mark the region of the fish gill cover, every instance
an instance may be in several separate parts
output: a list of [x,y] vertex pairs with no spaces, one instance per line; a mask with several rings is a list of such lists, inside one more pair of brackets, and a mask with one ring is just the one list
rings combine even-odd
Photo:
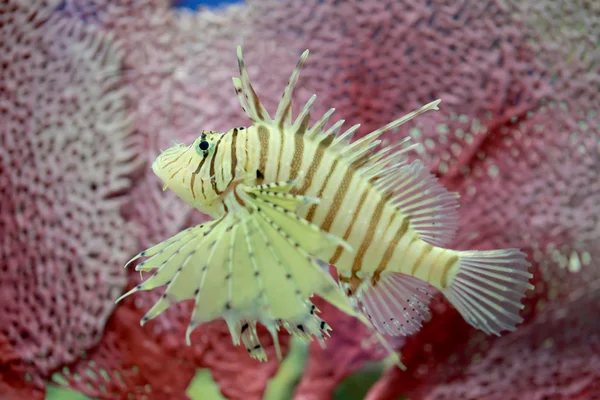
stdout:
[[[227,398],[259,399],[279,367],[266,334],[262,339],[271,361],[257,364],[241,348],[232,346],[224,322],[208,323],[192,335],[193,347],[186,347],[184,339],[191,304],[184,303],[142,328],[138,320],[155,301],[157,293],[146,292],[114,308],[113,298],[139,282],[139,276],[121,268],[134,253],[201,219],[172,195],[163,191],[148,167],[153,157],[173,140],[189,142],[203,129],[223,130],[246,123],[229,82],[236,74],[235,45],[243,44],[250,73],[267,108],[272,110],[300,53],[308,47],[312,60],[305,65],[296,99],[300,105],[313,93],[318,93],[315,116],[331,107],[350,124],[361,123],[364,134],[433,99],[442,98],[442,111],[421,117],[387,140],[410,134],[424,146],[421,156],[447,187],[461,193],[461,229],[452,247],[481,249],[516,246],[526,249],[535,265],[536,291],[526,301],[526,322],[516,332],[494,339],[474,330],[443,300],[432,302],[433,319],[400,346],[408,373],[391,367],[366,395],[371,399],[419,398],[472,399],[547,398],[588,399],[600,396],[600,319],[599,219],[600,59],[600,3],[592,1],[380,1],[302,1],[256,0],[218,10],[195,13],[171,8],[168,1],[93,1],[85,0],[25,2],[10,0],[0,5],[0,194],[1,267],[0,290],[0,394],[13,398],[42,398],[52,373],[65,386],[97,398],[187,398],[186,391],[198,367],[207,367]],[[335,333],[325,350],[313,343],[295,397],[327,400],[344,378],[381,353],[361,346],[364,334],[356,322],[320,304]],[[282,346],[287,349],[288,336],[281,335]]]

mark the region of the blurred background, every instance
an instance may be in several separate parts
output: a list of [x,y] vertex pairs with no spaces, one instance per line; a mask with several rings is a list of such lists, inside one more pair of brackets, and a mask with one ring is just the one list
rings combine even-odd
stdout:
[[[600,1],[589,0],[277,0],[215,1],[121,0],[0,0],[0,399],[540,399],[600,399],[600,179]],[[523,248],[533,265],[535,289],[525,298],[524,322],[515,332],[496,338],[470,328],[441,296],[431,301],[432,317],[416,335],[395,342],[409,371],[391,366],[381,350],[366,342],[363,326],[322,303],[318,304],[334,332],[325,349],[280,336],[286,358],[279,364],[269,344],[269,363],[251,360],[243,348],[233,346],[224,322],[207,323],[194,332],[190,348],[183,341],[192,306],[185,301],[141,328],[138,321],[162,293],[144,291],[115,306],[114,300],[141,279],[123,266],[134,254],[205,218],[162,189],[150,168],[151,161],[174,140],[190,143],[202,129],[222,131],[247,124],[230,81],[238,73],[234,48],[241,43],[250,77],[266,108],[273,113],[297,59],[306,48],[311,52],[300,77],[294,104],[302,104],[314,93],[318,95],[314,116],[336,107],[335,120],[346,119],[346,127],[360,122],[359,137],[439,97],[441,111],[425,114],[384,137],[387,144],[409,135],[422,145],[419,155],[447,188],[460,193],[461,226],[452,249]],[[264,331],[263,343],[272,343]]]

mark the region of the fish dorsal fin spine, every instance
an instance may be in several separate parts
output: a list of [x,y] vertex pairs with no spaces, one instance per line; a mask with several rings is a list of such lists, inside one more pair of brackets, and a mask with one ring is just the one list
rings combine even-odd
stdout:
[[271,118],[264,106],[262,104],[251,83],[243,58],[241,46],[237,46],[237,55],[240,78],[233,78],[234,87],[242,108],[253,123],[271,121]]
[[363,159],[368,160],[373,151],[378,146],[374,146],[373,143],[377,143],[385,132],[389,131],[398,127],[415,117],[429,110],[438,110],[438,104],[442,101],[438,99],[425,105],[418,109],[409,113],[394,121],[376,130],[353,142],[349,145],[345,145],[340,150],[341,155],[350,159]]
[[296,65],[296,66],[289,79],[277,109],[274,121],[275,125],[281,127],[285,125],[291,125],[292,117],[292,100],[293,92],[298,80],[300,70],[306,59],[308,57],[309,51],[305,49]]
[[316,95],[311,96],[292,125],[292,101],[293,93],[298,81],[301,68],[308,57],[309,51],[305,50],[298,61],[288,81],[277,109],[274,120],[271,118],[258,97],[250,81],[249,75],[244,63],[241,46],[238,46],[237,51],[238,65],[240,74],[239,78],[232,78],[237,97],[244,112],[254,124],[260,123],[273,126],[283,131],[304,135],[308,139],[313,139],[318,143],[327,147],[334,152],[338,152],[342,158],[358,167],[375,162],[379,158],[371,159],[374,151],[380,143],[380,138],[383,133],[396,128],[425,111],[438,109],[439,99],[432,102],[380,128],[353,142],[352,138],[360,126],[359,124],[354,125],[340,135],[340,130],[345,121],[341,120],[333,124],[329,129],[325,130],[327,124],[335,109],[329,109],[309,130],[311,112],[316,99]]
[[298,116],[292,127],[292,132],[303,135],[308,132],[308,126],[310,122],[311,113],[312,107],[316,99],[316,95],[313,94],[307,102]]
[[325,131],[325,125],[326,127],[328,121],[331,116],[335,111],[335,110],[336,109],[332,108],[326,112],[310,129],[307,134],[308,139],[309,138],[314,138],[324,133]]

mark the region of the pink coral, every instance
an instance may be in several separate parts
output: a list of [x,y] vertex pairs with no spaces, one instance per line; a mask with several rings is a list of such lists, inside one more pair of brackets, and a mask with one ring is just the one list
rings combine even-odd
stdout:
[[[301,77],[298,104],[318,93],[316,116],[332,106],[349,124],[362,123],[361,133],[376,128],[434,98],[442,97],[441,112],[425,115],[386,139],[390,141],[409,133],[424,145],[421,155],[447,186],[461,193],[462,228],[454,248],[522,247],[529,251],[536,266],[536,291],[527,302],[527,323],[516,332],[495,340],[473,330],[443,301],[433,301],[433,317],[419,333],[407,339],[401,350],[409,372],[390,369],[371,391],[370,398],[395,398],[403,393],[415,398],[493,398],[499,392],[510,398],[525,393],[533,398],[591,398],[599,393],[598,328],[592,313],[597,311],[598,254],[600,190],[596,177],[600,113],[599,53],[592,32],[598,31],[598,5],[592,1],[426,1],[418,4],[407,1],[302,1],[251,0],[217,13],[205,10],[196,14],[171,10],[167,1],[110,1],[68,0],[56,21],[86,20],[68,24],[118,40],[124,53],[119,74],[128,88],[135,134],[131,143],[147,163],[173,139],[189,141],[201,129],[224,129],[246,123],[229,82],[236,73],[234,46],[241,42],[251,77],[266,107],[273,110],[299,53],[307,47],[312,51]],[[193,348],[184,347],[183,332],[190,316],[187,302],[142,328],[136,323],[157,294],[146,293],[118,307],[108,324],[101,343],[66,374],[70,385],[96,397],[109,398],[128,393],[151,398],[185,398],[184,391],[196,367],[206,365],[229,398],[259,398],[278,363],[255,364],[230,344],[221,322],[209,323],[193,336]],[[335,331],[325,351],[313,345],[305,374],[295,393],[298,398],[329,399],[336,384],[365,361],[381,354],[359,347],[364,333],[355,334],[353,321],[323,307]],[[147,167],[127,194],[131,201],[121,209],[129,222],[144,228],[137,235],[139,249],[148,246],[203,218],[164,192]],[[88,368],[110,374],[103,392],[100,379],[76,380]],[[121,250],[105,261],[106,272],[120,277]],[[82,261],[80,276],[95,277],[96,258]],[[48,32],[45,23],[34,29],[23,23],[21,30],[36,37]],[[120,216],[111,211],[93,221],[120,220]],[[120,143],[127,130],[117,129],[110,143]],[[53,318],[87,315],[78,308]],[[95,124],[105,120],[108,111],[96,110]],[[105,290],[100,285],[89,291],[106,300]],[[163,362],[178,368],[180,375],[169,369],[158,372]],[[58,296],[74,293],[61,287],[53,292]],[[10,199],[17,191],[6,189],[2,197]],[[138,282],[138,275],[129,274],[129,286]],[[11,344],[20,356],[26,355],[16,342]],[[2,175],[2,189],[13,183]],[[67,339],[69,346],[89,347]],[[129,242],[118,241],[125,250]],[[96,327],[106,320],[98,317]]]
[[104,325],[114,306],[114,300],[126,283],[126,276],[119,266],[134,249],[133,232],[126,227],[119,209],[123,202],[121,195],[130,186],[127,176],[132,170],[132,153],[129,142],[131,117],[127,107],[127,90],[120,81],[121,54],[110,35],[80,22],[62,17],[54,11],[60,2],[42,2],[28,6],[13,1],[0,5],[0,165],[0,228],[3,238],[0,248],[0,338],[22,362],[29,365],[28,371],[36,380],[63,364],[75,361],[101,338]]

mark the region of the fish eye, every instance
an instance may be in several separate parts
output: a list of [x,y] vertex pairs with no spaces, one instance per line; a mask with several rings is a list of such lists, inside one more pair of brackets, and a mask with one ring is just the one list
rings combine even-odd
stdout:
[[198,145],[198,148],[203,151],[204,151],[208,150],[209,146],[209,143],[210,142],[202,140]]

